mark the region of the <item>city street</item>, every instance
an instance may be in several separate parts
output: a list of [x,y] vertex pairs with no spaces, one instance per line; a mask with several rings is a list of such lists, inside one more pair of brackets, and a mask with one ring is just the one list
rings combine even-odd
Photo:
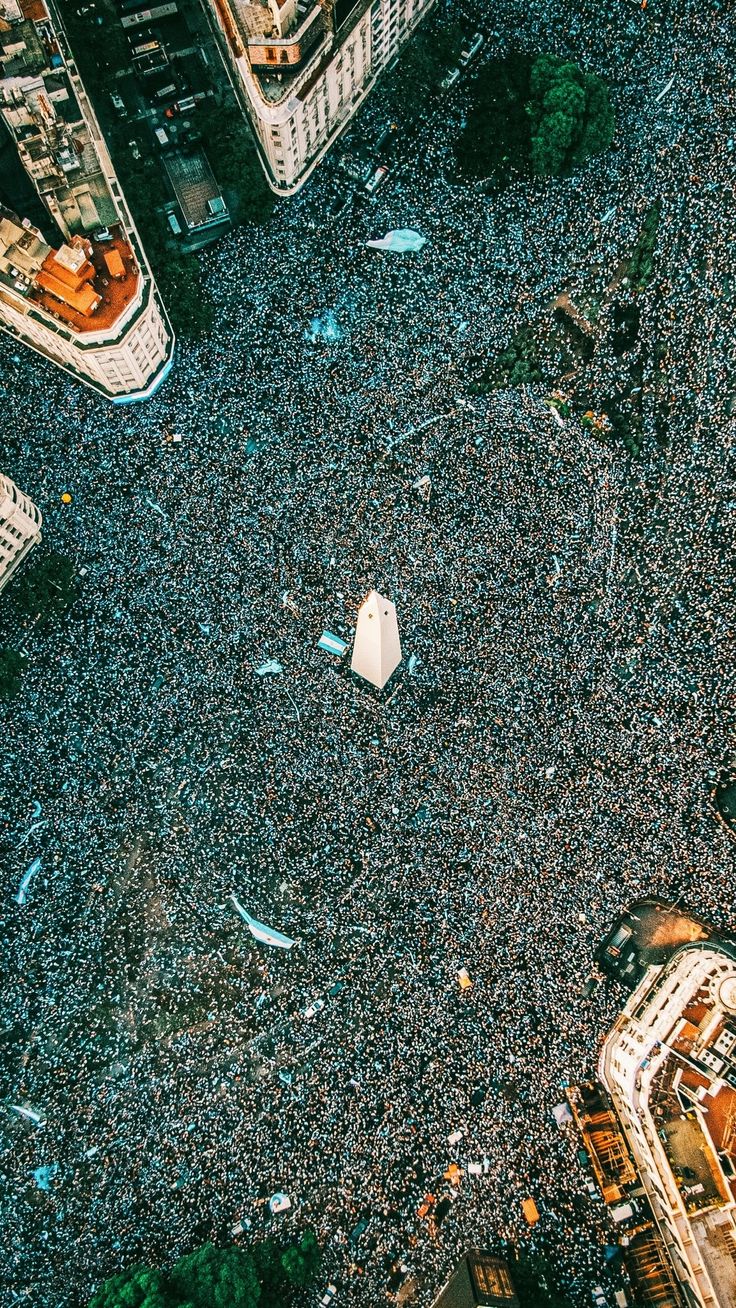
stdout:
[[[31,657],[20,697],[4,708],[0,809],[3,879],[3,1100],[43,1116],[0,1115],[0,1172],[5,1190],[0,1303],[77,1308],[105,1277],[138,1260],[166,1265],[204,1240],[257,1239],[266,1230],[314,1225],[324,1248],[324,1274],[350,1308],[378,1308],[398,1258],[418,1282],[416,1305],[427,1308],[463,1249],[513,1242],[545,1255],[575,1305],[590,1304],[593,1285],[618,1286],[604,1253],[616,1241],[601,1202],[586,1192],[573,1131],[553,1120],[565,1084],[589,1075],[622,996],[611,982],[583,997],[596,945],[623,904],[644,893],[677,899],[715,924],[729,919],[736,890],[729,833],[714,820],[709,791],[733,733],[734,421],[727,409],[734,364],[734,151],[723,144],[733,125],[736,31],[722,12],[684,0],[660,22],[657,4],[501,0],[492,9],[497,49],[553,50],[594,68],[609,81],[618,124],[613,149],[568,180],[523,180],[494,196],[454,179],[453,137],[470,95],[464,80],[399,130],[385,187],[334,214],[335,197],[356,191],[338,156],[370,155],[396,104],[382,85],[298,197],[279,201],[266,227],[240,227],[201,255],[218,312],[212,335],[197,345],[180,341],[173,373],[150,402],[115,408],[6,336],[0,337],[0,391],[5,419],[3,468],[42,508],[45,545],[89,569],[72,610],[45,630],[15,630],[7,590],[0,615],[3,642],[23,642]],[[667,444],[655,440],[658,398],[647,380],[642,458],[551,411],[542,385],[472,393],[473,358],[495,359],[517,329],[565,292],[574,303],[606,288],[631,251],[654,197],[662,201],[654,276],[637,298],[643,340],[666,345]],[[359,605],[373,586],[396,603],[404,660],[383,700],[316,644],[325,628],[350,643]],[[289,951],[256,944],[230,896],[253,916],[298,943]],[[426,236],[422,251],[397,255],[365,246],[396,227]],[[453,1200],[438,1230],[417,1213],[427,1192]],[[278,1191],[291,1196],[291,1211],[272,1217],[265,1202]],[[602,343],[591,367],[602,376],[618,364]],[[530,1230],[520,1205],[533,1196],[541,1221]],[[457,1188],[442,1176],[454,1160],[463,1172]],[[464,21],[490,30],[478,3]],[[429,499],[412,488],[429,476]],[[40,859],[19,903],[23,876]]]

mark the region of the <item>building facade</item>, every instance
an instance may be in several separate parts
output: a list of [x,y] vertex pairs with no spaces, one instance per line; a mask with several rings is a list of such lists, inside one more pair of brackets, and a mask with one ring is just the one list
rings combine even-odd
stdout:
[[0,115],[18,150],[18,155],[48,217],[44,233],[25,216],[6,209],[0,210],[0,327],[91,386],[107,398],[119,402],[145,398],[156,390],[172,365],[174,337],[96,119],[81,82],[51,0],[6,0],[0,27]]
[[42,515],[30,498],[23,494],[12,480],[0,473],[0,591],[4,588],[20,564],[32,548],[41,538]]
[[736,952],[729,945],[712,940],[681,945],[666,963],[649,967],[605,1042],[599,1061],[599,1076],[612,1101],[665,1248],[682,1304],[690,1308],[736,1308]]
[[434,0],[208,0],[221,33],[221,44],[234,73],[242,104],[252,124],[269,184],[276,192],[287,195],[296,192],[343,129],[380,76],[433,5]]

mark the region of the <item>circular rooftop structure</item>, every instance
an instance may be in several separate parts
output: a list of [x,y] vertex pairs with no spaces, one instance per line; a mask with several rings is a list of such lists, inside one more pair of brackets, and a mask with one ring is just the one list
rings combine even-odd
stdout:
[[719,999],[724,1009],[736,1013],[736,975],[731,975],[722,981],[719,988]]

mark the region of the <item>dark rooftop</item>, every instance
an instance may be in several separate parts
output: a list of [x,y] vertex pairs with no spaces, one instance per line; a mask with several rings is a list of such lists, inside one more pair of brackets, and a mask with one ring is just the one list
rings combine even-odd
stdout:
[[434,1308],[518,1308],[518,1301],[511,1278],[508,1265],[505,1260],[487,1252],[472,1248],[463,1258],[435,1303]]
[[164,164],[187,228],[191,231],[207,225],[226,221],[229,216],[218,186],[205,154],[200,148],[189,151],[173,150],[164,155]]

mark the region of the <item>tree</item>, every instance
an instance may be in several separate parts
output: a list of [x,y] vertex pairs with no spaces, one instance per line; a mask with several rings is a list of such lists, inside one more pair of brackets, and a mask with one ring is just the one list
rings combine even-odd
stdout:
[[172,1270],[170,1282],[178,1308],[256,1308],[260,1298],[261,1290],[253,1259],[250,1254],[234,1246],[219,1250],[209,1243],[198,1250],[179,1259]]
[[89,1308],[173,1308],[173,1302],[168,1296],[163,1276],[156,1270],[141,1264],[130,1268],[108,1279],[93,1296],[89,1304]]
[[281,1263],[288,1280],[292,1285],[303,1287],[309,1284],[317,1274],[321,1261],[321,1251],[315,1234],[311,1229],[307,1229],[298,1244],[289,1248],[282,1254]]
[[615,123],[605,84],[594,74],[587,74],[575,64],[550,55],[541,55],[535,61],[531,70],[527,111],[530,121],[530,154],[533,173],[540,175],[561,175],[579,165],[590,155],[607,149],[612,141]]
[[25,666],[26,660],[19,652],[10,647],[2,647],[0,651],[0,700],[7,701],[15,697],[20,689],[22,674]]
[[21,574],[15,598],[21,612],[31,616],[39,614],[44,618],[63,612],[74,599],[76,592],[74,580],[74,565],[68,558],[53,552]]

